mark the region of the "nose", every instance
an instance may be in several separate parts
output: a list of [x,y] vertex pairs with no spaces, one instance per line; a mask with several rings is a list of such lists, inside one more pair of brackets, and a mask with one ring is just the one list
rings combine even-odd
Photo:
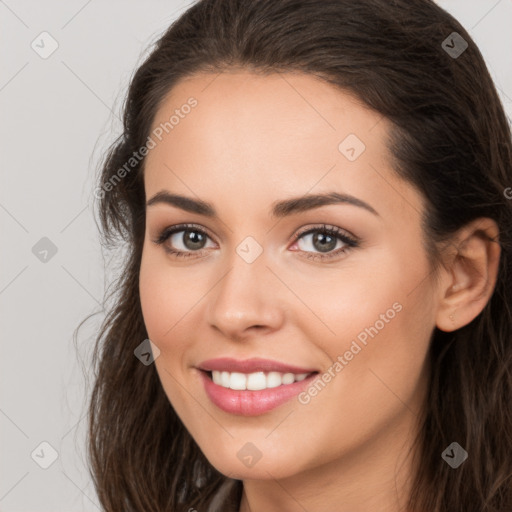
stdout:
[[209,325],[216,330],[221,332],[225,337],[237,341],[242,341],[253,336],[259,337],[279,329],[282,325],[284,320],[284,297],[282,297],[282,284],[268,267],[263,253],[253,263],[248,263],[235,252],[233,256],[227,262],[223,275],[208,296],[208,305],[206,315]]

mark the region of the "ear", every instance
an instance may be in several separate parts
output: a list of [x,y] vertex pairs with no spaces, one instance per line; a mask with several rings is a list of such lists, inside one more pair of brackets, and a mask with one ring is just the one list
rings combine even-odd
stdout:
[[479,218],[466,225],[458,231],[448,249],[447,256],[444,261],[444,278],[439,281],[441,285],[439,289],[440,298],[436,315],[436,326],[442,331],[451,332],[468,324],[481,313],[493,293],[497,278],[501,249],[499,243],[499,229],[495,221],[489,218]]

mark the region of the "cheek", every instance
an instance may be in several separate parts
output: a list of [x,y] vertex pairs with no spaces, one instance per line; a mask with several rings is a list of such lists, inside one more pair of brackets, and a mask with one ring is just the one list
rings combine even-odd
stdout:
[[151,249],[143,251],[139,281],[139,287],[141,306],[144,320],[150,339],[167,343],[175,334],[198,299],[198,291],[191,286],[190,274],[182,271],[178,268],[171,268],[167,263],[163,249]]
[[186,351],[187,339],[187,333],[190,329],[185,329],[188,300],[182,295],[186,294],[186,288],[176,288],[176,282],[172,277],[172,272],[167,271],[155,255],[145,253],[142,258],[139,281],[139,289],[142,314],[148,337],[160,349],[160,356],[155,361],[155,365],[168,398],[173,403],[177,403],[180,399],[176,391],[176,383],[173,377],[179,375],[183,366],[183,357]]
[[375,344],[382,348],[385,340],[386,349],[394,348],[406,348],[410,337],[417,324],[417,320],[422,310],[422,306],[416,303],[406,296],[404,289],[394,283],[381,280],[378,285],[373,286],[369,293],[357,283],[346,282],[346,287],[334,296],[324,295],[323,306],[318,305],[317,310],[321,312],[321,316],[330,332],[326,332],[322,337],[325,341],[325,347],[329,354],[334,358],[348,350],[353,346],[358,344],[363,349]]
[[418,255],[415,267],[395,256],[382,254],[378,266],[364,265],[351,271],[331,281],[330,286],[325,282],[308,295],[308,305],[318,316],[308,315],[306,320],[302,320],[302,330],[308,333],[306,337],[320,347],[330,360],[326,362],[324,372],[331,372],[326,378],[330,383],[329,399],[338,400],[341,396],[346,406],[350,403],[354,414],[364,404],[381,408],[386,402],[392,411],[395,405],[402,405],[396,396],[405,401],[411,399],[422,376],[431,334],[434,327],[434,309],[432,305],[432,291],[429,286],[427,262]]
[[319,339],[319,332],[329,355],[333,358],[349,349],[352,341],[357,340],[361,346],[369,346],[371,340],[387,339],[386,346],[411,350],[411,341],[425,337],[425,333],[434,326],[432,302],[432,291],[429,279],[429,265],[418,241],[418,249],[412,254],[403,247],[391,245],[356,255],[353,261],[347,260],[347,264],[340,268],[339,272],[330,272],[325,274],[325,279],[319,272],[313,281],[303,283],[305,288],[297,292],[307,297],[308,305],[317,318],[308,315],[311,327],[315,326],[316,336],[310,328],[312,339]]
[[165,256],[159,255],[159,250],[145,249],[142,256],[139,279],[139,288],[141,307],[144,321],[149,339],[160,349],[160,355],[154,363],[165,393],[177,413],[187,409],[187,399],[178,383],[182,381],[182,371],[184,367],[184,356],[188,343],[187,338],[190,334],[190,326],[187,327],[186,316],[195,301],[187,297],[191,292],[180,284],[179,270],[172,271],[165,263]]
[[168,317],[168,312],[173,310],[173,304],[168,302],[172,300],[173,294],[165,293],[169,285],[165,276],[157,265],[152,264],[151,259],[147,257],[143,256],[140,272],[139,287],[141,306],[145,325],[150,339],[155,340],[160,339],[172,325],[170,323],[172,319]]

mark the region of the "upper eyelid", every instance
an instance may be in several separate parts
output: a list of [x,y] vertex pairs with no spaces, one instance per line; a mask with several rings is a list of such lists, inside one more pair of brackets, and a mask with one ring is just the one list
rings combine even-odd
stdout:
[[337,236],[344,235],[348,237],[355,240],[359,240],[359,237],[355,236],[349,231],[345,229],[331,224],[326,223],[322,223],[319,225],[315,225],[299,229],[296,233],[296,237],[299,237],[312,231],[323,231],[321,230],[329,231],[333,231]]
[[197,224],[189,223],[179,224],[174,226],[170,226],[162,230],[162,233],[167,231],[172,234],[178,233],[182,231],[194,230],[194,229],[205,233],[210,239],[214,240],[215,238],[209,229],[203,226]]

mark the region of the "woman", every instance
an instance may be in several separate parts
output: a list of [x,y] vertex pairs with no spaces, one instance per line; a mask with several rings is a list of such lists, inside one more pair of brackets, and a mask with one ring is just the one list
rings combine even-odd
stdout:
[[132,79],[124,112],[124,131],[106,156],[97,194],[105,244],[124,239],[129,253],[116,288],[116,301],[98,337],[95,354],[97,373],[90,406],[90,461],[100,503],[108,511],[324,511],[435,512],[512,510],[511,242],[512,204],[506,191],[512,185],[512,145],[509,125],[481,54],[463,26],[431,0],[323,0],[203,0],[194,4],[168,29]]

